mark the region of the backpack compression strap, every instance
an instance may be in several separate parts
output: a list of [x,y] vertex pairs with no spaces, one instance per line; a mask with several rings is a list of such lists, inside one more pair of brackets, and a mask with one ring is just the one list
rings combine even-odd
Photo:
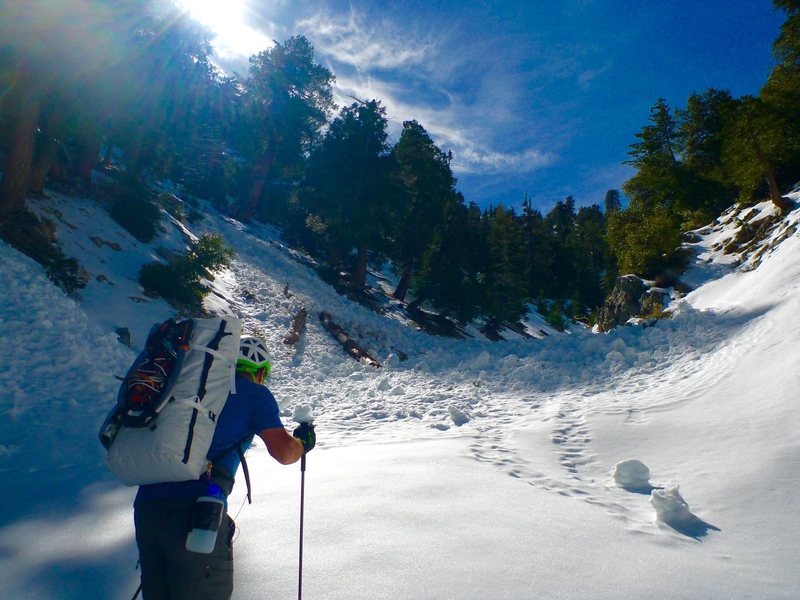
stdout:
[[[216,334],[207,347],[205,346],[196,345],[195,347],[201,349],[207,352],[202,369],[197,395],[198,400],[201,404],[206,394],[206,385],[210,369],[215,356],[221,356],[218,350],[222,338],[231,334],[225,331],[227,321],[222,319]],[[189,433],[187,437],[186,446],[184,450],[183,462],[187,463],[189,459],[194,435],[194,429],[197,417],[200,412],[199,410],[193,412],[189,427]],[[229,365],[231,373],[231,378],[235,377],[235,369],[233,365]]]

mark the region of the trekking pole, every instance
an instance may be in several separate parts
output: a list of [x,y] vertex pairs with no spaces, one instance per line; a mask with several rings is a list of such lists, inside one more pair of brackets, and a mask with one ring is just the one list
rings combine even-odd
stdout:
[[303,537],[304,515],[304,494],[305,480],[306,456],[304,453],[301,458],[301,481],[300,504],[300,517],[299,540],[299,564],[298,587],[298,600],[302,600],[302,578],[303,556]]
[[[303,557],[304,510],[304,496],[305,482],[306,460],[306,451],[301,456],[301,479],[300,502],[299,552],[298,587],[298,600],[302,600],[302,579]],[[311,428],[313,434],[313,425],[309,425],[314,421],[310,406],[303,404],[295,407],[294,414],[294,421],[301,424],[308,424]]]

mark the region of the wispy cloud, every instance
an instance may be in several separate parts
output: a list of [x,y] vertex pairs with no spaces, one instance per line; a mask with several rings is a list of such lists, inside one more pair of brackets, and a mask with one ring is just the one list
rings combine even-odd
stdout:
[[486,126],[488,119],[481,119],[474,108],[464,106],[455,98],[451,97],[449,103],[439,108],[432,107],[427,103],[404,100],[398,92],[403,85],[389,83],[373,78],[353,78],[343,77],[338,80],[339,97],[347,102],[353,97],[361,99],[378,98],[386,108],[390,121],[390,133],[396,138],[400,135],[402,121],[417,120],[428,132],[440,147],[453,153],[452,167],[456,174],[467,173],[495,174],[500,173],[527,173],[553,164],[559,158],[555,152],[542,150],[534,146],[525,147],[520,150],[498,150],[497,132]]
[[455,172],[496,174],[509,172],[518,173],[527,173],[553,164],[556,159],[556,155],[533,148],[529,148],[516,153],[502,152],[482,147],[474,146],[461,149],[460,156],[454,160],[454,168]]
[[339,62],[350,65],[362,71],[381,69],[400,69],[423,64],[433,45],[430,41],[426,41],[416,38],[411,42],[408,33],[401,37],[395,24],[388,22],[367,25],[352,9],[348,15],[333,16],[328,13],[318,13],[297,23],[297,29],[308,33],[314,40],[315,46],[320,52]]
[[[400,25],[384,20],[370,24],[351,9],[348,14],[338,16],[321,13],[304,18],[296,27],[311,39],[320,57],[327,60],[337,76],[337,104],[348,104],[353,98],[381,100],[390,118],[390,132],[394,138],[399,136],[402,121],[414,119],[421,123],[440,147],[453,153],[453,168],[456,174],[528,173],[553,164],[559,158],[553,144],[537,133],[546,131],[532,123],[521,124],[532,116],[524,111],[526,81],[514,71],[515,62],[497,63],[495,50],[486,48],[484,41],[461,35],[454,27],[447,33],[438,32],[438,42],[430,42],[435,36],[421,26]],[[558,128],[550,124],[550,131]]]
[[314,44],[317,60],[331,69],[337,77],[336,101],[341,107],[354,99],[381,99],[390,120],[390,137],[398,139],[403,121],[414,119],[421,123],[440,147],[453,153],[453,172],[471,179],[486,175],[490,180],[539,178],[555,165],[564,165],[567,148],[582,124],[573,118],[580,93],[589,90],[612,67],[611,61],[583,61],[585,49],[565,43],[547,44],[541,39],[507,32],[499,36],[480,35],[486,29],[464,15],[426,10],[410,16],[390,9],[376,9],[372,4],[351,2],[272,1],[270,11],[259,8],[259,16],[250,23],[272,39],[284,39],[291,35],[304,35]]

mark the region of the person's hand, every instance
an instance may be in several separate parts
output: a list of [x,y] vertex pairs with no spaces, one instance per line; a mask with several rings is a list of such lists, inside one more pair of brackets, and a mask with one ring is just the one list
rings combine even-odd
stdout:
[[303,445],[304,453],[307,453],[313,449],[316,443],[315,426],[312,424],[307,422],[303,422],[293,431],[293,436],[299,440]]

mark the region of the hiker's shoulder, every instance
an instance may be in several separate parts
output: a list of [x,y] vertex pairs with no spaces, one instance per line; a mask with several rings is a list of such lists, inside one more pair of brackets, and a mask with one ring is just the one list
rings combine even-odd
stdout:
[[276,401],[273,395],[267,387],[244,378],[239,377],[236,381],[236,395],[246,399]]

